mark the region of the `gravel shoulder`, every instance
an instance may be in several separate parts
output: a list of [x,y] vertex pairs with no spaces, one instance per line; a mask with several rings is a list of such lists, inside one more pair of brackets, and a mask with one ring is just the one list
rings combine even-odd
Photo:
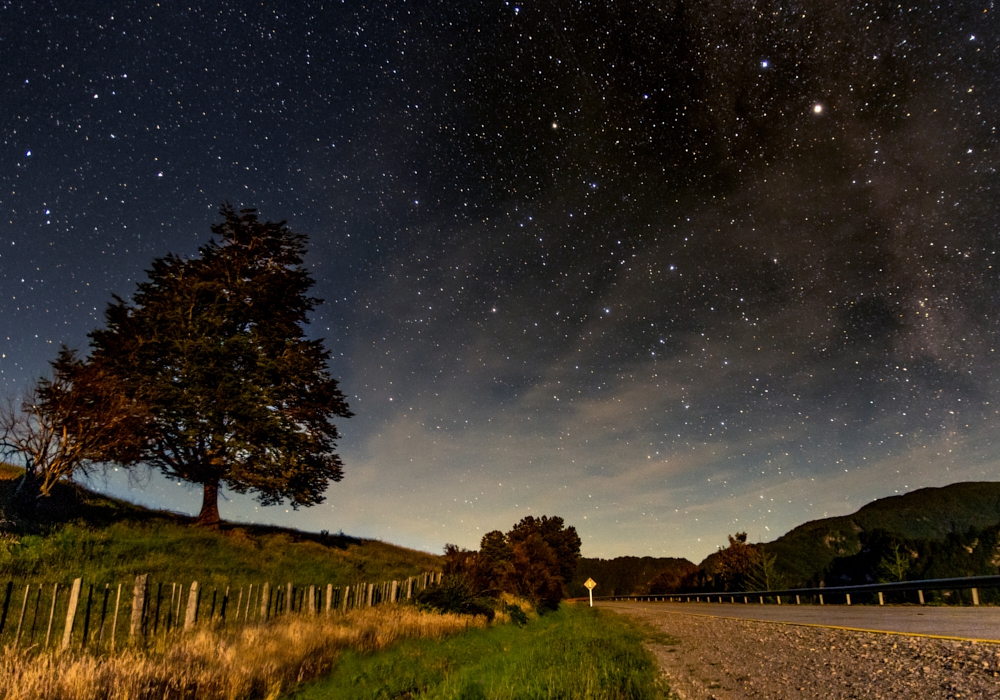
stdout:
[[807,627],[761,621],[721,619],[659,610],[655,606],[630,603],[600,603],[602,607],[627,615],[658,631],[649,645],[677,698],[684,700],[803,699],[818,700],[858,698],[873,699],[1000,699],[1000,645]]

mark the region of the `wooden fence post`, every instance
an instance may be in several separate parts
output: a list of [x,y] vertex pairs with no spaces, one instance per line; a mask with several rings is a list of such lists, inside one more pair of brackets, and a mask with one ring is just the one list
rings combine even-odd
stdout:
[[27,607],[27,603],[30,591],[30,584],[26,584],[25,591],[17,629],[14,642],[15,648],[20,640],[20,636],[22,631],[23,623]]
[[414,577],[407,577],[407,592],[406,596],[407,600],[411,600],[412,598],[414,583]]
[[328,582],[326,590],[326,597],[325,611],[327,615],[331,614],[332,605],[333,597],[333,584]]
[[310,585],[308,589],[308,611],[310,615],[315,615],[317,610],[316,597],[316,589],[315,585]]
[[396,603],[399,587],[398,581],[393,580],[391,584],[390,598],[389,603]]
[[50,614],[48,622],[45,643],[45,648],[48,648],[50,641],[54,618],[54,614],[56,606],[56,603],[59,584],[55,582],[53,589],[52,602],[50,608]]
[[367,591],[367,603],[366,607],[372,607],[373,603],[374,588],[374,584],[368,584]]
[[270,598],[270,586],[269,582],[265,582],[263,585],[260,604],[260,620],[266,620],[268,617]]
[[249,619],[249,615],[250,611],[253,592],[253,584],[251,583],[248,589],[247,602],[246,608],[244,612],[244,622],[247,622]]
[[84,616],[83,634],[82,636],[81,649],[86,648],[90,625],[90,618],[93,590],[93,584],[88,585],[88,592]]
[[116,634],[118,617],[120,604],[122,583],[118,585],[112,629],[111,638],[111,652],[115,652],[116,640]]
[[849,607],[851,604],[851,597],[849,593],[847,593],[846,596],[846,603]]
[[[162,602],[163,583],[162,581],[157,584],[157,588],[155,608],[152,615],[154,616],[152,634],[154,637],[157,633],[159,628]],[[106,605],[107,590],[106,588],[105,601]],[[102,618],[102,626],[103,624],[103,616]]]
[[923,590],[918,590],[918,592],[919,604],[924,605],[925,601],[924,597]]
[[220,620],[223,625],[225,624],[228,610],[230,588],[227,584],[221,603],[220,608]]
[[180,624],[181,614],[180,612],[183,599],[183,584],[177,584],[177,595],[174,613],[174,626],[176,627]]
[[973,603],[973,605],[977,606],[980,604],[979,601],[978,589],[974,587],[975,588],[971,588]]
[[184,630],[186,631],[194,627],[197,620],[197,614],[199,595],[198,581],[193,581],[190,587],[188,599],[185,613]]
[[294,601],[293,593],[294,595],[294,589],[292,583],[288,581],[286,588],[285,613],[290,615],[293,611],[294,607],[293,603]]
[[345,614],[348,607],[348,602],[350,591],[350,586],[345,586],[344,589],[342,604],[342,610]]
[[110,591],[110,583],[106,583],[105,586],[102,604],[100,628],[99,629],[97,637],[98,637],[97,641],[98,647],[102,644],[106,618],[108,599]]
[[35,630],[37,625],[37,620],[41,597],[43,588],[42,584],[38,584],[36,596],[36,601],[33,609],[31,626],[29,634],[29,644],[33,642]]
[[12,595],[13,587],[13,581],[9,581],[6,587],[2,609],[0,612],[0,635],[2,635],[6,622],[8,614],[10,600]]
[[880,591],[878,593],[879,605],[884,605],[884,598],[883,593],[884,592]]
[[130,638],[134,638],[142,632],[143,613],[145,606],[146,592],[148,580],[148,574],[144,574],[136,576],[134,587],[129,634]]
[[65,650],[69,648],[71,640],[72,631],[75,619],[82,583],[82,578],[76,578],[73,582],[71,590],[69,605],[67,611],[63,637],[61,648]]

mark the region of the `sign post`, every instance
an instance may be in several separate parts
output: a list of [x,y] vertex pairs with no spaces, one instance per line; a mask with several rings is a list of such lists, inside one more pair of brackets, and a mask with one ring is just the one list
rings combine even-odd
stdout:
[[588,578],[584,583],[584,586],[588,589],[590,601],[590,607],[594,606],[593,605],[593,590],[597,584],[592,578]]

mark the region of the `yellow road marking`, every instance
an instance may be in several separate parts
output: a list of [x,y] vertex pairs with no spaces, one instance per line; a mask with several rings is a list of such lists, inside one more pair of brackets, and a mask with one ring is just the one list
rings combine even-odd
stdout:
[[921,633],[880,630],[811,623],[790,622],[784,621],[713,615],[701,613],[692,613],[669,610],[661,610],[666,613],[728,620],[763,622],[782,625],[830,629],[878,634],[904,636],[956,641],[965,641],[989,644],[1000,644],[1000,640],[958,637],[958,636],[937,635]]

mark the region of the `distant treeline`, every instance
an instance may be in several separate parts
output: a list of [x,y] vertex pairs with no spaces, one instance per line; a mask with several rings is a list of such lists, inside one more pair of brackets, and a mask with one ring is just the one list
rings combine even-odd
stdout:
[[649,593],[651,583],[658,582],[679,586],[684,579],[699,570],[695,564],[683,558],[662,558],[625,556],[608,560],[597,558],[581,558],[577,565],[576,572],[568,588],[568,593],[572,596],[587,596],[587,589],[582,585],[589,577],[598,583],[594,591],[594,595],[633,595]]

